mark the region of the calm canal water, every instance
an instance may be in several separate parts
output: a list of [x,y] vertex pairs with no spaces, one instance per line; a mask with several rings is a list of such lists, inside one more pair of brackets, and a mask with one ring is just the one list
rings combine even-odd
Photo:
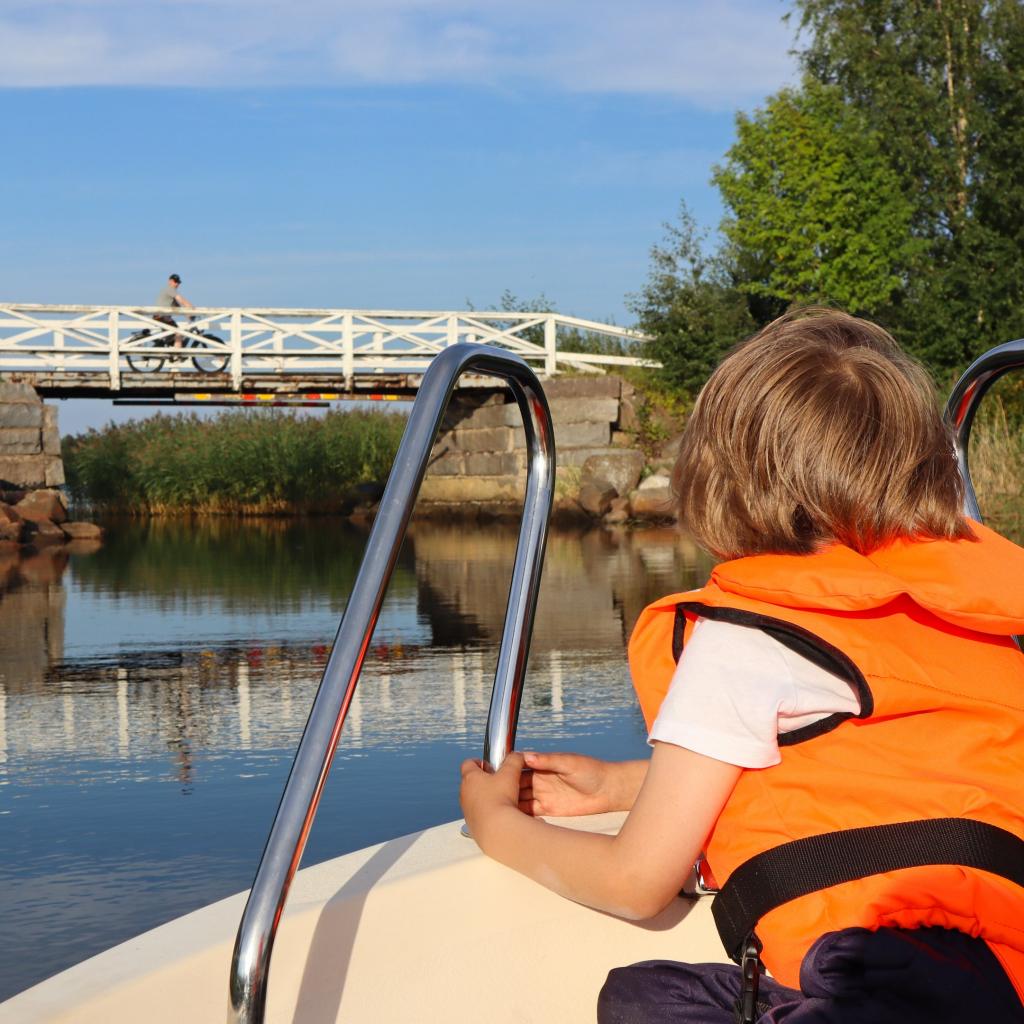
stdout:
[[[111,523],[105,545],[0,562],[0,999],[163,921],[249,886],[365,544],[366,532],[340,521],[328,520]],[[304,860],[308,864],[459,816],[457,789],[459,761],[479,754],[516,538],[514,526],[414,524],[392,583]],[[519,747],[580,750],[613,758],[643,756],[645,735],[625,668],[624,641],[643,604],[665,592],[699,585],[710,568],[668,530],[618,534],[596,531],[551,535],[519,731]]]

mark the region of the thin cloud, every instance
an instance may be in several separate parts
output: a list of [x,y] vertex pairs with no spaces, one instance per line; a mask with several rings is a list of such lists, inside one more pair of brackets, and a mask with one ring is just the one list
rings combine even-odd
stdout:
[[626,6],[617,0],[424,0],[304,0],[290,4],[269,0],[7,0],[0,15],[0,86],[137,85],[209,86],[468,84],[504,88],[531,87],[585,93],[662,95],[720,108],[761,97],[792,77],[792,30],[780,21],[786,5],[762,0],[727,0],[713,4],[695,0],[638,0]]

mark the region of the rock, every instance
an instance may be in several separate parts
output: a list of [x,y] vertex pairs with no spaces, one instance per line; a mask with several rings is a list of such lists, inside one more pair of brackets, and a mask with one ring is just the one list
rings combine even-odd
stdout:
[[639,491],[663,489],[670,488],[671,482],[668,476],[661,474],[652,474],[639,483],[637,487]]
[[44,480],[47,488],[53,488],[62,486],[66,483],[66,479],[64,471],[62,458],[59,456],[44,456],[45,462]]
[[42,401],[31,385],[23,383],[13,383],[5,381],[0,381],[0,404],[25,404],[38,407],[42,407]]
[[47,520],[53,523],[62,523],[67,519],[66,506],[63,496],[57,490],[37,490],[30,493],[15,506],[16,510],[25,520],[36,522]]
[[677,432],[661,445],[658,450],[658,458],[673,466],[678,456],[683,435],[682,432]]
[[43,452],[49,455],[61,456],[62,452],[60,435],[58,425],[58,410],[56,406],[50,405],[43,405],[43,411],[42,444]]
[[551,518],[551,524],[556,527],[571,527],[589,523],[589,517],[574,498],[568,495],[555,496]]
[[98,540],[102,538],[103,532],[102,528],[95,524],[81,521],[74,521],[61,524],[62,531],[68,539],[81,540]]
[[620,497],[612,500],[609,511],[604,517],[604,523],[608,525],[618,525],[627,522],[630,517],[630,503],[628,498]]
[[66,539],[63,529],[47,519],[41,518],[37,520],[30,520],[31,528],[27,538],[30,544],[37,548],[54,545],[63,545]]
[[[60,459],[44,455],[0,455],[0,477],[8,486],[5,490],[17,489],[27,491],[48,486],[46,481],[51,462],[55,461],[60,466]],[[51,476],[57,471],[51,470]]]
[[637,412],[638,401],[635,389],[630,385],[624,384],[622,388],[620,403],[619,428],[624,432],[635,433],[640,429],[640,422]]
[[0,453],[7,455],[24,455],[41,454],[43,450],[41,432],[38,427],[0,427]]
[[627,449],[588,457],[582,467],[581,480],[603,480],[609,482],[620,497],[627,495],[637,486],[644,464],[644,457],[641,452]]
[[54,544],[63,544],[67,539],[58,525],[48,519],[30,519],[26,540],[35,548],[46,548]]
[[604,423],[613,424],[618,421],[619,405],[617,398],[611,397],[569,397],[558,399],[552,399],[549,404],[552,420],[558,433],[558,428],[568,424],[593,423]]
[[670,520],[675,518],[676,514],[670,480],[667,476],[658,474],[649,477],[640,483],[639,487],[630,496],[630,508],[634,517],[657,520]]
[[23,519],[14,508],[7,504],[0,502],[0,540],[19,543],[23,530]]
[[606,397],[619,399],[623,385],[620,378],[613,376],[569,376],[550,379],[544,382],[544,390],[549,401],[564,398],[583,398]]
[[607,446],[610,442],[611,430],[611,424],[608,420],[602,422],[586,422],[566,423],[555,426],[555,436],[556,448]]
[[609,511],[612,502],[618,495],[615,487],[605,480],[598,479],[585,481],[580,488],[578,501],[583,510],[595,517],[602,517]]

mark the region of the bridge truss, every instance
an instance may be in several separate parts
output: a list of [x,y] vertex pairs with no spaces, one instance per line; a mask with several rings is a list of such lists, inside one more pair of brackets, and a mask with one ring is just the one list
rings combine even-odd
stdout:
[[[140,394],[197,391],[213,392],[330,390],[358,394],[368,390],[410,392],[435,355],[459,341],[493,345],[518,353],[546,377],[567,369],[597,373],[616,366],[655,365],[641,355],[647,337],[633,330],[553,313],[207,308],[174,311],[176,328],[157,319],[170,311],[153,307],[45,305],[0,303],[0,375],[29,381],[42,393],[54,396]],[[167,357],[159,373],[138,371],[139,357]],[[193,355],[224,366],[222,372],[200,373],[191,363]],[[183,354],[174,337],[187,340],[189,361],[170,359]]]

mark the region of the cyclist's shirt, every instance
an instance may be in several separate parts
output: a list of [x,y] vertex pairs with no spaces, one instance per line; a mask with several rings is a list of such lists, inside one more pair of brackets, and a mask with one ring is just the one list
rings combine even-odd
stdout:
[[177,300],[176,291],[168,285],[162,289],[153,305],[159,307],[173,308],[179,305]]

